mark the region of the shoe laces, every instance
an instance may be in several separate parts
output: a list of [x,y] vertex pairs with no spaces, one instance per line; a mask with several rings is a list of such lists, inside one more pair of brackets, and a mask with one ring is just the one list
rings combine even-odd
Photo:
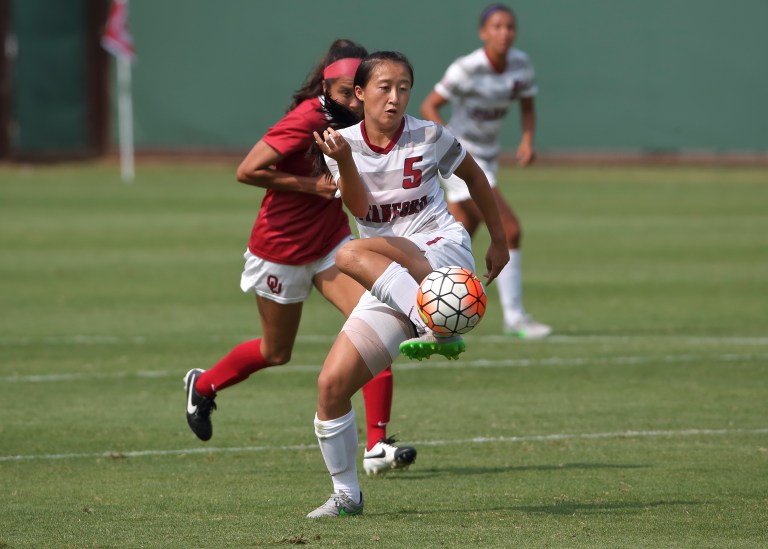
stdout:
[[343,508],[348,502],[351,503],[351,499],[343,492],[333,493],[330,499],[332,500],[335,507],[338,508]]
[[206,417],[210,415],[212,411],[218,409],[214,399],[206,397],[201,396],[201,400],[197,406],[197,415],[199,416]]
[[396,440],[395,435],[385,438],[381,438],[378,442],[381,444],[393,447],[396,447]]

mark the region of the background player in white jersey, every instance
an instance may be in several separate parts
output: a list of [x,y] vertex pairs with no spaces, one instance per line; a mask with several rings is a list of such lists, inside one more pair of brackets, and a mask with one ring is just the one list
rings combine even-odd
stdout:
[[[424,118],[447,126],[476,160],[488,178],[501,214],[507,237],[510,262],[498,277],[497,286],[503,310],[505,334],[532,339],[545,337],[551,333],[551,327],[536,321],[524,311],[522,296],[522,275],[520,250],[521,232],[520,224],[515,214],[496,187],[501,129],[508,110],[515,100],[519,100],[522,126],[522,138],[517,150],[517,162],[521,167],[530,164],[534,158],[533,140],[535,124],[534,96],[537,92],[532,64],[525,53],[513,47],[517,32],[516,18],[511,9],[504,4],[492,4],[483,11],[480,20],[479,36],[485,46],[454,61],[421,105],[421,112]],[[444,180],[449,210],[472,235],[484,217],[467,190],[466,183],[454,175]],[[451,118],[447,125],[438,110],[449,102],[451,107]]]
[[[362,513],[363,505],[356,469],[357,431],[350,397],[411,343],[418,350],[424,345],[434,347],[420,357],[436,352],[451,357],[460,353],[454,338],[438,338],[428,333],[414,308],[418,282],[432,270],[449,264],[475,269],[468,232],[449,215],[437,174],[448,176],[455,172],[466,181],[472,196],[484,215],[492,242],[486,256],[486,280],[489,284],[509,261],[503,228],[486,176],[460,144],[444,127],[405,115],[413,83],[413,70],[407,59],[399,52],[377,52],[365,58],[354,76],[355,93],[365,109],[362,123],[336,131],[330,128],[315,138],[339,187],[344,203],[356,218],[361,238],[345,244],[336,254],[336,266],[368,289],[346,322],[323,365],[318,381],[318,405],[314,428],[335,489],[327,502],[309,514],[308,518],[333,517]],[[424,334],[407,341],[417,325]],[[445,350],[437,339],[450,340]]]

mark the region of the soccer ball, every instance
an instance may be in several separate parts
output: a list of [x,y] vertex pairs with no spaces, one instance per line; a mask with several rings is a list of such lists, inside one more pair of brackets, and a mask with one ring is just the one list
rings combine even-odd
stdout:
[[483,316],[486,308],[486,295],[479,279],[469,270],[455,265],[435,270],[425,277],[417,292],[416,303],[421,317],[429,329],[439,336],[449,336],[467,333],[477,325]]

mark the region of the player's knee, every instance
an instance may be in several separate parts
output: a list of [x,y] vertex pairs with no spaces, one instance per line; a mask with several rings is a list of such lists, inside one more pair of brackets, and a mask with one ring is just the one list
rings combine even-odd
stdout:
[[335,259],[336,266],[344,273],[349,274],[352,266],[357,260],[359,253],[357,246],[357,241],[353,240],[353,241],[348,242],[336,252]]
[[331,369],[324,368],[318,377],[318,400],[320,407],[328,408],[337,403],[349,400],[352,396],[347,394],[345,379],[336,372]]
[[520,247],[521,242],[522,238],[522,230],[519,223],[515,220],[511,220],[505,224],[505,230],[508,248],[512,249],[516,249]]
[[262,355],[266,363],[270,366],[277,366],[286,364],[291,360],[292,352],[292,347],[281,347],[270,347],[262,348]]

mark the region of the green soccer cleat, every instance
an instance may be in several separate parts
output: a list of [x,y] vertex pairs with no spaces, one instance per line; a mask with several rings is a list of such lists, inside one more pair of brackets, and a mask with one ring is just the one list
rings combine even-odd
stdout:
[[504,334],[529,340],[542,339],[550,335],[552,331],[551,327],[536,321],[530,315],[524,314],[518,320],[511,324],[505,324],[504,329]]
[[401,343],[399,348],[401,353],[411,359],[421,360],[424,358],[428,358],[435,354],[439,354],[449,359],[458,359],[460,353],[464,352],[465,348],[465,344],[461,336],[438,337],[429,331],[419,336],[405,341]]

